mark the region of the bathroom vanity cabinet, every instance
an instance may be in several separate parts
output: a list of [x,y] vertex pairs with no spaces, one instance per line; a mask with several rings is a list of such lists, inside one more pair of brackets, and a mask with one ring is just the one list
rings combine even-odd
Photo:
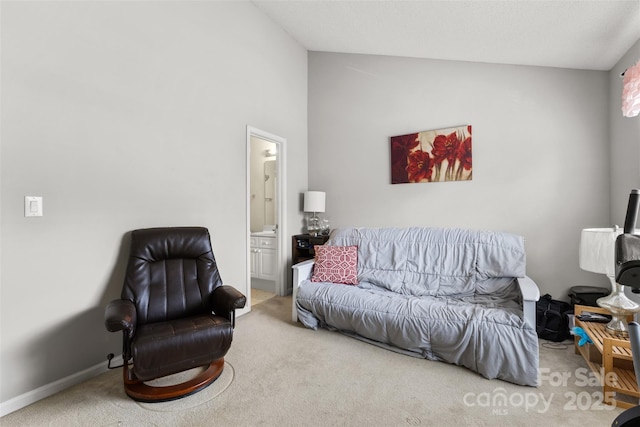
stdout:
[[272,236],[251,236],[250,241],[250,251],[251,277],[266,280],[276,280],[276,238],[275,234]]

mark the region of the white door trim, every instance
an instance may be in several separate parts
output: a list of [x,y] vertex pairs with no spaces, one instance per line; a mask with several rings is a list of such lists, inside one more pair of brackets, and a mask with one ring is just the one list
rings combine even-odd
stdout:
[[276,285],[276,293],[281,296],[287,294],[286,279],[286,237],[288,236],[286,224],[287,224],[286,211],[286,185],[287,181],[286,172],[286,139],[254,127],[247,125],[246,134],[246,261],[247,269],[246,273],[247,293],[247,305],[238,314],[243,314],[250,311],[251,305],[250,243],[250,203],[251,191],[250,186],[251,182],[250,171],[251,137],[255,137],[277,144],[277,176],[278,176],[276,189],[277,219],[278,228],[277,233],[276,258],[277,262]]

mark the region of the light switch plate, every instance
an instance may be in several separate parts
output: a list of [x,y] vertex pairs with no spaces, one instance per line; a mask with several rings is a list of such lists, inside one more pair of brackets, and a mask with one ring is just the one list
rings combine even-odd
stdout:
[[43,216],[43,198],[40,196],[25,196],[25,217]]

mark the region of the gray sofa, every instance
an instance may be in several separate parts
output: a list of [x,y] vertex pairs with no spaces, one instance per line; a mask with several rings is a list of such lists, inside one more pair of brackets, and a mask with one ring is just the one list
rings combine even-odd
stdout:
[[526,261],[523,238],[514,234],[456,229],[413,228],[347,228],[334,230],[327,244],[335,246],[357,246],[357,285],[311,281],[314,261],[310,260],[293,266],[293,321],[299,320],[307,327],[314,329],[321,327],[340,331],[366,341],[415,356],[464,366],[490,379],[497,378],[517,384],[538,386],[538,340],[535,328],[535,304],[539,297],[539,291],[535,283],[525,275]]

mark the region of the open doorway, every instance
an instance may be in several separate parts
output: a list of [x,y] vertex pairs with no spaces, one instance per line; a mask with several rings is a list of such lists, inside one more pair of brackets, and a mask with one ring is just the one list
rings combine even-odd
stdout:
[[249,255],[249,262],[247,278],[249,307],[277,295],[285,295],[285,270],[284,249],[285,228],[284,215],[286,203],[284,187],[285,183],[284,173],[285,139],[252,127],[247,127],[247,232]]

